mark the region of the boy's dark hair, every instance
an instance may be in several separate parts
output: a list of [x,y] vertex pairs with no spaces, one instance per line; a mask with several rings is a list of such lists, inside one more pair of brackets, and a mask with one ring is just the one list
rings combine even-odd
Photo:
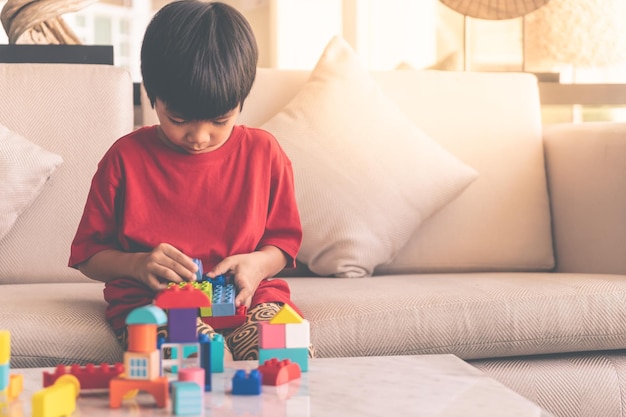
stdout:
[[255,78],[258,55],[257,44],[252,30],[246,19],[234,7],[218,2],[204,2],[192,0],[183,0],[167,4],[156,13],[146,29],[141,50],[141,71],[145,88],[153,108],[157,97],[166,104],[169,111],[186,120],[203,120],[214,119],[242,105],[249,93]]

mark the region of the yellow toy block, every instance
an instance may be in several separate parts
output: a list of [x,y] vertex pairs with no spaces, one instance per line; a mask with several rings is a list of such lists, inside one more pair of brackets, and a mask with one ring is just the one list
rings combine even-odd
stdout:
[[68,374],[61,377],[51,386],[37,392],[32,397],[32,417],[50,417],[69,416],[76,410],[76,399],[80,391],[80,383],[76,377]]
[[0,330],[0,364],[7,364],[10,360],[10,332],[6,330]]
[[279,324],[298,323],[302,323],[303,319],[290,305],[284,304],[275,316],[270,320],[270,324]]
[[19,374],[11,374],[9,384],[7,391],[7,398],[9,402],[15,400],[20,394],[23,390],[23,375]]

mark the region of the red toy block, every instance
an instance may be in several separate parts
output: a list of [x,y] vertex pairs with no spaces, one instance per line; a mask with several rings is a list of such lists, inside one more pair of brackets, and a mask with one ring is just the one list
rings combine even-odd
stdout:
[[262,375],[262,385],[271,385],[275,386],[284,384],[301,377],[301,373],[300,366],[296,363],[291,362],[288,358],[281,361],[275,358],[267,360],[261,365],[258,368]]
[[202,317],[202,321],[207,324],[211,326],[214,330],[223,329],[230,329],[238,327],[242,325],[246,321],[247,315],[247,307],[243,306],[238,307],[235,315],[231,316],[220,316]]
[[162,291],[155,297],[154,304],[163,309],[190,308],[211,307],[211,301],[207,295],[199,289],[195,288],[192,284],[187,283],[183,285],[173,285]]
[[259,347],[264,349],[277,348],[286,348],[286,324],[273,324],[261,321],[262,322],[258,322],[259,342]]
[[111,378],[116,377],[124,371],[124,367],[122,363],[118,363],[111,365],[106,363],[102,363],[98,367],[93,364],[88,364],[83,367],[76,365],[67,366],[61,365],[57,366],[54,372],[43,372],[43,386],[46,387],[53,385],[57,379],[63,375],[69,374],[75,376],[78,380],[82,389],[108,389]]

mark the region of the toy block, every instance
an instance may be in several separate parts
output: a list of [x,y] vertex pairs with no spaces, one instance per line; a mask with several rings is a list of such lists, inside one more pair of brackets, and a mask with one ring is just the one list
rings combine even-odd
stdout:
[[167,371],[175,374],[179,372],[180,369],[191,367],[200,367],[200,345],[197,343],[163,343],[160,348],[161,350],[161,367],[162,371]]
[[124,371],[124,366],[121,362],[111,365],[103,363],[98,366],[92,364],[88,364],[82,367],[76,364],[68,367],[61,365],[57,366],[53,372],[43,372],[43,386],[45,387],[53,385],[57,379],[63,375],[70,374],[77,378],[83,390],[92,389],[108,389],[110,379],[119,375]]
[[156,349],[157,341],[156,342],[157,334],[157,326],[153,324],[133,324],[128,326],[128,343],[127,352],[148,353]]
[[168,311],[168,341],[171,343],[193,343],[197,341],[197,333],[196,329],[197,321],[197,308],[177,308]]
[[261,365],[258,368],[262,375],[262,381],[263,385],[271,385],[275,386],[284,384],[290,381],[297,379],[301,377],[301,371],[299,365],[287,359],[280,361],[275,358],[266,361]]
[[210,350],[211,372],[216,373],[220,373],[224,372],[224,354],[225,344],[224,337],[220,334],[214,333],[216,334],[212,334],[210,346]]
[[201,282],[203,279],[204,274],[203,271],[203,265],[201,260],[197,258],[194,258],[193,261],[196,265],[198,268],[195,274],[197,283],[198,282]]
[[213,317],[227,316],[231,316],[235,315],[235,289],[233,284],[229,284],[225,285],[214,285],[213,290],[212,309]]
[[308,348],[286,348],[284,349],[259,349],[259,363],[262,363],[273,358],[280,360],[288,359],[292,362],[296,363],[300,366],[301,372],[308,372]]
[[124,358],[125,378],[136,380],[152,380],[158,378],[160,375],[160,353],[157,349],[149,353],[124,352]]
[[32,395],[32,417],[56,417],[69,416],[76,410],[76,398],[80,391],[80,384],[74,376],[68,374],[61,377],[56,381],[54,385],[45,388]]
[[0,364],[0,391],[3,391],[8,388],[9,384],[10,376],[10,367],[9,363],[4,363],[6,364]]
[[203,391],[196,383],[188,381],[175,381],[171,383],[172,397],[172,407],[174,415],[201,415],[204,408],[204,402]]
[[201,290],[197,289],[192,285],[188,283],[184,283],[184,285],[172,285],[158,293],[154,300],[154,304],[162,309],[193,308],[207,307],[211,306],[211,300]]
[[259,371],[255,369],[251,371],[247,375],[245,370],[237,370],[234,375],[232,381],[232,395],[261,395],[261,375]]
[[212,381],[211,346],[211,340],[209,336],[205,334],[201,334],[198,336],[200,348],[200,366],[204,371],[204,381],[202,385],[204,391],[208,392],[212,390]]
[[[205,281],[197,282],[193,283],[194,287],[200,290],[210,299],[212,299],[213,290],[211,282]],[[200,307],[200,317],[207,317],[212,316],[212,307]]]
[[310,344],[310,324],[306,319],[301,322],[296,324],[292,323],[285,324],[285,348],[308,348]]
[[298,323],[302,323],[303,319],[290,305],[284,304],[278,312],[270,321],[271,324],[277,324]]
[[149,324],[157,326],[161,326],[167,323],[167,318],[166,314],[164,310],[154,305],[144,305],[146,306],[139,307],[132,310],[128,315],[125,322],[128,325],[142,325]]
[[169,397],[169,383],[167,377],[162,377],[152,380],[146,380],[128,379],[121,377],[118,377],[111,379],[109,387],[109,406],[112,408],[120,408],[123,398],[129,391],[136,390],[144,391],[150,393],[155,400],[158,408],[166,408]]
[[229,277],[223,274],[220,274],[213,278],[206,276],[206,279],[214,286],[219,285],[223,286],[227,285],[229,281]]
[[6,394],[8,401],[10,402],[16,399],[20,394],[23,390],[24,384],[23,379],[23,375],[19,374],[11,374],[9,378],[9,385]]
[[225,316],[220,316],[202,317],[201,320],[205,323],[209,325],[216,330],[227,329],[231,329],[236,328],[244,324],[247,318],[247,307],[245,306],[238,307],[235,315]]
[[178,375],[178,381],[185,381],[194,382],[200,387],[204,390],[205,382],[205,369],[198,367],[190,367],[179,370]]
[[10,332],[7,330],[0,330],[0,365],[9,363],[10,359]]
[[286,348],[286,324],[271,324],[268,322],[258,322],[258,328],[259,348]]

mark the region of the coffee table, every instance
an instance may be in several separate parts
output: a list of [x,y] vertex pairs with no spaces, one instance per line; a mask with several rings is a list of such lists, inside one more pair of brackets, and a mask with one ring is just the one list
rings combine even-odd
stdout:
[[[459,416],[528,417],[553,417],[548,412],[492,379],[453,355],[421,355],[417,356],[403,356],[314,359],[310,361],[309,370],[301,379],[279,387],[264,386],[261,396],[234,396],[230,394],[231,379],[236,369],[255,369],[257,361],[227,362],[224,374],[213,374],[213,391],[204,395],[205,416],[322,417],[402,416],[445,417]],[[74,416],[102,417],[129,416],[172,416],[171,408],[158,409],[150,395],[141,393],[133,399],[126,399],[121,409],[109,409],[107,392],[81,393]],[[24,376],[24,390],[19,400],[10,405],[6,417],[29,417],[31,413],[31,395],[42,388],[43,368],[11,370]]]

